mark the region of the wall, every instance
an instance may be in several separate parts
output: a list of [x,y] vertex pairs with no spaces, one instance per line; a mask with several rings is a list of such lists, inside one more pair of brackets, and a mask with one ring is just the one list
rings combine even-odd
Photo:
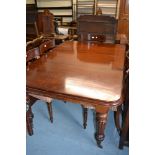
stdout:
[[[37,6],[40,7],[56,7],[67,6],[71,6],[72,4],[71,2],[72,0],[37,0]],[[66,9],[61,10],[51,9],[53,10],[49,10],[55,15],[72,15],[72,11],[71,9],[65,10]],[[118,19],[119,17],[119,8],[120,0],[107,0],[103,0],[104,1],[105,3],[110,2],[116,3],[118,1],[118,3],[117,8],[118,6],[116,18]],[[70,17],[64,17],[63,20],[64,22],[68,22],[72,21],[72,18]],[[103,9],[103,13],[105,12],[109,12],[109,11],[113,12],[114,11],[110,10],[110,7],[106,7]],[[26,0],[27,5],[28,4],[30,4],[34,3],[35,0]],[[74,9],[75,9],[76,0],[73,0]],[[74,16],[73,14],[73,18],[77,18],[75,17],[76,15],[76,13]],[[42,11],[44,10],[40,10],[38,11]],[[102,0],[101,0],[99,1],[103,1]],[[84,1],[86,0],[82,0]]]
[[[40,7],[59,7],[72,6],[71,0],[37,0],[37,6]],[[72,15],[72,9],[64,10],[66,9],[59,10],[53,9],[49,11],[55,15]],[[63,20],[63,22],[68,22],[72,21],[72,18],[70,17],[64,17]],[[42,11],[44,10],[40,10],[38,11]],[[77,0],[73,0],[75,1]]]
[[35,0],[26,0],[26,4],[35,4]]

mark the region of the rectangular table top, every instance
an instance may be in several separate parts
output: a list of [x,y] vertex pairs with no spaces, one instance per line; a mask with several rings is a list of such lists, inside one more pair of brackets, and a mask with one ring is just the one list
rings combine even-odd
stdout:
[[89,100],[94,103],[98,102],[104,104],[118,104],[117,102],[120,98],[122,89],[123,73],[125,54],[125,49],[124,45],[116,44],[107,44],[93,43],[73,41],[67,41],[58,46],[39,59],[33,62],[29,67],[26,73],[26,79],[27,91],[29,91],[38,94],[45,94],[54,98],[56,97],[61,98],[60,96],[62,96],[67,99],[67,98],[81,100]]

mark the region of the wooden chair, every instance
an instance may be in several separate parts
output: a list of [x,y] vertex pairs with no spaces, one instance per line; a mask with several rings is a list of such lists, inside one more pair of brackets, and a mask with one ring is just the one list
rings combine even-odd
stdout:
[[124,146],[129,146],[129,56],[127,52],[125,65],[124,78],[124,86],[122,94],[123,92],[123,104],[122,104],[116,109],[118,110],[114,112],[114,117],[115,125],[120,136],[119,145],[119,149],[123,149]]
[[64,41],[69,39],[69,35],[64,35],[59,33],[58,30],[58,26],[57,21],[54,20],[54,15],[47,9],[45,9],[44,12],[38,12],[37,19],[37,25],[39,34],[45,38],[45,37],[49,39],[51,36],[51,38],[55,38],[56,45],[58,45]]
[[[26,60],[27,66],[27,70],[29,70],[29,65],[31,65],[31,63],[47,52],[50,48],[51,49],[55,47],[55,41],[50,39],[50,40],[42,38],[38,38],[34,40],[33,41],[28,43],[26,50],[27,48],[26,55],[27,55]],[[38,95],[30,93],[27,92],[26,96],[26,100],[27,110],[26,114],[27,130],[29,135],[32,135],[33,133],[33,131],[32,126],[33,126],[32,122],[33,114],[31,108],[34,103],[38,100],[42,100],[43,101],[47,104],[50,120],[52,122],[53,122],[52,105],[52,101],[53,99],[49,97],[45,96]]]
[[47,36],[51,35],[53,36],[55,32],[54,27],[55,29],[54,24],[54,15],[51,13],[50,12],[48,9],[45,9],[44,12],[38,12],[37,15],[37,22],[38,30],[40,35],[46,35],[44,36],[49,35]]

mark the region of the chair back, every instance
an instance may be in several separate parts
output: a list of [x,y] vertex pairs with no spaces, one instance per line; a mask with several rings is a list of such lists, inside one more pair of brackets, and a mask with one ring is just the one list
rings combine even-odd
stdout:
[[51,14],[49,10],[45,9],[44,12],[38,12],[37,19],[37,25],[39,33],[39,34],[48,35],[55,33],[54,22],[54,15],[52,13]]

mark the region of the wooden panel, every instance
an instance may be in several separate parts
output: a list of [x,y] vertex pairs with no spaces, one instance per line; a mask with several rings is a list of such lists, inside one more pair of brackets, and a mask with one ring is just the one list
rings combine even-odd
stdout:
[[37,13],[37,9],[35,4],[26,4],[26,24],[29,23],[34,23],[36,20]]
[[37,47],[35,48],[34,48],[30,50],[29,49],[26,53],[26,62],[27,62],[39,57],[40,53],[39,55],[39,48]]
[[129,38],[129,21],[127,20],[119,20],[118,23],[118,33],[121,34],[126,34],[127,38]]
[[55,39],[46,41],[39,46],[40,51],[40,55],[41,55],[45,52],[47,52],[47,51],[55,46],[55,41],[53,40]]
[[128,18],[129,10],[129,5],[128,0],[121,0],[120,7],[120,16],[121,20],[123,18]]
[[38,36],[38,33],[36,25],[36,20],[37,12],[36,5],[34,4],[26,4],[26,40],[28,41],[32,40]]
[[120,0],[120,11],[118,23],[118,33],[123,34],[124,34],[128,37],[126,38],[129,38],[129,3],[128,2],[130,1],[126,0]]

